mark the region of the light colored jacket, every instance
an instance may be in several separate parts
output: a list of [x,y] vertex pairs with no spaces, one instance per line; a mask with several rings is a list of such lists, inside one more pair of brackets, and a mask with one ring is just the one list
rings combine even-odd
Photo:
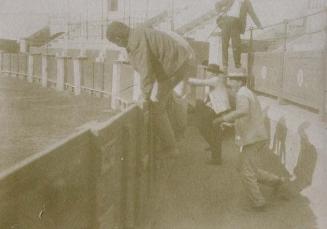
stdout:
[[265,125],[264,119],[265,117],[262,111],[261,106],[255,94],[245,86],[239,89],[236,96],[236,110],[229,113],[223,116],[223,120],[227,122],[231,122],[235,121],[235,140],[237,145],[242,146],[248,145],[268,139],[268,131]]
[[191,78],[187,81],[192,85],[199,86],[208,86],[209,88],[209,94],[205,97],[210,99],[207,102],[205,98],[206,105],[213,109],[217,115],[218,114],[224,112],[230,109],[231,109],[230,103],[227,91],[223,83],[223,78],[221,77],[212,77],[208,79],[201,79]]
[[178,35],[173,35],[160,31],[149,28],[140,27],[132,29],[130,33],[127,49],[129,60],[134,69],[140,74],[143,80],[143,92],[148,95],[150,94],[154,81],[160,82],[170,78],[174,75],[185,62],[191,60],[195,62],[195,58],[193,50],[188,44],[188,42]]

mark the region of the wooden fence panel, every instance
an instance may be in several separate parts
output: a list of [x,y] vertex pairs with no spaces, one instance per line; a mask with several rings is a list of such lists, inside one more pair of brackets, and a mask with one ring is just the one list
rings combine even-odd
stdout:
[[275,96],[278,96],[281,90],[282,82],[282,53],[255,53],[253,69],[252,69],[255,81],[255,89],[256,91],[268,94]]
[[34,58],[33,63],[33,78],[37,80],[38,82],[41,78],[41,73],[42,65],[41,67],[42,63],[41,56],[40,54],[33,55]]
[[60,228],[64,229],[77,228],[93,228],[93,213],[92,196],[93,188],[91,188],[93,161],[94,152],[91,151],[91,131],[84,131],[69,139],[64,143],[46,152],[38,154],[27,160],[19,164],[7,174],[0,174],[0,228],[31,228],[35,229],[48,228]]
[[16,77],[18,73],[19,67],[19,62],[18,55],[17,53],[13,53],[10,55],[11,61],[11,67],[10,72],[11,70],[11,76],[15,76]]
[[66,58],[65,61],[65,81],[66,87],[68,87],[71,91],[74,84],[74,74],[73,59],[71,58]]
[[134,228],[140,222],[140,218],[145,210],[146,194],[146,188],[142,189],[141,186],[147,182],[143,161],[148,156],[142,145],[145,141],[143,122],[140,118],[142,114],[138,108],[133,107],[116,118],[96,130],[96,143],[99,153],[97,158],[96,187],[96,211],[98,228]]
[[93,60],[88,58],[89,59],[82,60],[82,80],[81,78],[82,83],[82,87],[93,88],[94,88],[94,64]]
[[21,78],[25,78],[27,77],[28,67],[28,55],[25,53],[20,53],[19,56],[19,75]]
[[6,75],[10,75],[9,74],[11,70],[11,56],[10,58],[11,54],[9,53],[3,53],[3,71]]
[[116,51],[110,51],[106,52],[106,57],[104,63],[104,90],[108,92],[111,92],[111,87],[113,68],[113,61],[118,59],[118,54],[120,54]]
[[285,74],[283,88],[283,94],[284,98],[297,103],[314,108],[318,109],[321,103],[321,99],[320,83],[322,78],[322,74],[324,74],[324,56],[323,52],[316,52],[301,52],[287,53],[286,58],[285,70]]
[[94,74],[93,72],[94,78],[94,89],[98,90],[99,91],[104,91],[105,80],[104,76],[105,78],[104,70],[105,70],[104,66],[104,62],[96,62],[98,61],[94,62]]
[[56,56],[54,55],[49,55],[48,58],[48,70],[47,68],[48,74],[48,80],[50,87],[55,88],[57,76],[57,63]]
[[133,97],[133,93],[134,77],[133,79],[134,74],[134,70],[131,65],[123,64],[122,63],[121,70],[120,91],[120,93],[119,97],[127,101],[132,101]]

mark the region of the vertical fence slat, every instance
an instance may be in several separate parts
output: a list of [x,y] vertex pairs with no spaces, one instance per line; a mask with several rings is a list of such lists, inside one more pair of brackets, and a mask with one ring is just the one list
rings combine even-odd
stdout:
[[287,43],[288,29],[288,20],[284,20],[284,39],[283,50],[282,67],[282,71],[281,84],[280,91],[278,96],[278,100],[279,104],[283,104],[285,103],[284,96],[284,85],[286,73],[285,74],[286,67],[285,63],[286,63]]
[[2,74],[3,68],[3,51],[0,50],[0,74]]
[[65,86],[65,57],[60,56],[58,57],[57,58],[57,74],[56,85],[56,89],[59,91],[63,91]]
[[81,88],[82,70],[82,61],[86,58],[84,57],[78,57],[73,59],[74,73],[74,87],[75,85],[74,94],[76,95],[80,95],[81,93]]
[[141,95],[141,79],[139,74],[135,71],[134,70],[133,81],[133,101],[136,102],[138,101]]
[[47,69],[48,63],[48,59],[47,55],[42,55],[42,59],[41,63],[42,67],[41,79],[41,83],[42,87],[47,87],[48,85],[48,73]]
[[29,54],[28,57],[28,74],[27,78],[28,82],[32,83],[33,82],[33,78],[34,70],[33,71],[34,63],[34,58],[32,54]]
[[[324,57],[324,66],[324,71],[322,75],[321,84],[321,102],[319,111],[321,119],[326,122],[327,118],[326,112],[327,108],[327,69],[327,25],[325,25],[325,38]],[[327,8],[325,14],[327,18]]]
[[118,101],[120,85],[120,79],[122,63],[119,61],[114,61],[113,66],[113,73],[112,82],[111,99],[111,108],[113,109],[117,109],[118,107]]

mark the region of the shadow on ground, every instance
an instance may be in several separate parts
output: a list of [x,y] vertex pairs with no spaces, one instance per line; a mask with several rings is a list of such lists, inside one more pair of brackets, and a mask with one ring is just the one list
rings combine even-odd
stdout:
[[[204,163],[210,155],[205,150],[207,145],[194,127],[189,127],[186,132],[185,137],[180,143],[182,153],[174,162],[162,163],[157,176],[157,187],[155,203],[151,210],[152,214],[152,223],[147,227],[153,229],[218,229],[304,229],[313,229],[317,228],[315,216],[306,197],[300,194],[301,190],[310,185],[316,161],[316,151],[306,136],[304,131],[308,124],[302,124],[298,131],[301,138],[301,148],[295,170],[296,178],[286,184],[287,195],[290,199],[286,200],[279,195],[275,195],[270,188],[262,186],[262,190],[268,202],[268,208],[263,212],[257,212],[252,210],[242,187],[239,175],[235,168],[237,163],[239,149],[235,146],[232,131],[227,131],[223,146],[223,166],[211,166]],[[262,154],[262,165],[269,171],[288,177],[291,177],[283,164],[285,150],[283,150],[288,129],[283,129],[283,119],[276,131],[275,144],[281,150],[280,154],[273,153],[276,147]],[[165,174],[170,174],[168,178]]]

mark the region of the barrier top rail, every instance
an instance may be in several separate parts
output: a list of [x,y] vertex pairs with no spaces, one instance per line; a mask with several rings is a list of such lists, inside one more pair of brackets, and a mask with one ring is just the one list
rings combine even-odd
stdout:
[[259,28],[251,27],[246,30],[247,31],[252,31],[264,29],[270,28],[285,24],[286,23],[288,23],[304,19],[310,17],[315,16],[320,14],[325,13],[327,12],[327,8],[324,9],[313,13],[302,16],[294,18],[286,19],[277,23],[270,24],[262,27],[263,28]]

